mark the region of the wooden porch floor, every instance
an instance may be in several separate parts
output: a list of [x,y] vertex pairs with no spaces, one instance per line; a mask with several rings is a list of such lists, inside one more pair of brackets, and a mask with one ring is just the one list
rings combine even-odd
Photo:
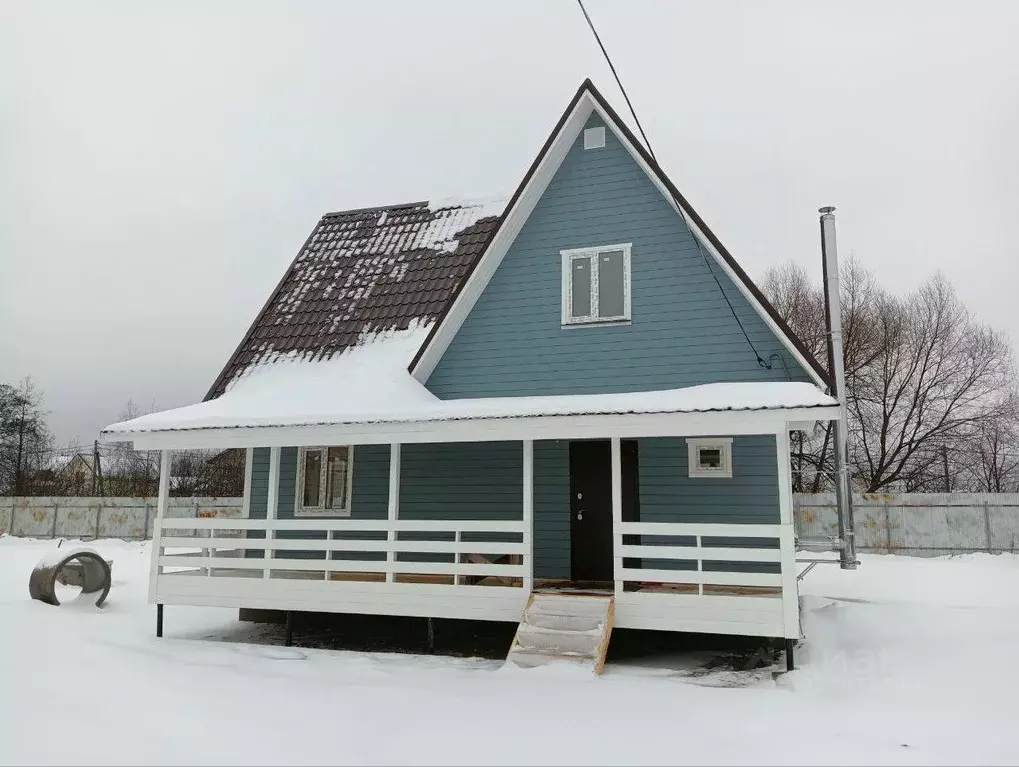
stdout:
[[[564,593],[602,595],[614,593],[614,585],[610,582],[573,581],[569,579],[535,579],[533,591],[543,593]],[[704,584],[703,595],[720,596],[740,596],[781,597],[781,589],[777,587],[727,586]],[[698,594],[698,585],[685,583],[645,583],[631,584],[636,587],[626,590],[649,593]],[[394,575],[394,582],[442,585],[454,585],[454,577],[449,575],[399,573]],[[522,579],[493,576],[483,577],[460,575],[460,585],[522,587]],[[334,571],[328,573],[328,580],[342,582],[385,582],[385,573]],[[235,577],[262,578],[262,570],[243,570],[227,567],[213,568],[212,577]],[[306,580],[324,580],[322,572],[306,571],[281,571],[275,570],[272,578]],[[190,569],[177,573],[164,573],[164,575],[188,575],[205,574],[203,570]]]

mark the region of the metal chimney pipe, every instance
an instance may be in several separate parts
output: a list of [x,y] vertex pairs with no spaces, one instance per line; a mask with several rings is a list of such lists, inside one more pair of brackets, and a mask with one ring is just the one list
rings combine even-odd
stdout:
[[836,475],[836,492],[840,546],[840,568],[853,571],[857,566],[852,503],[852,488],[849,480],[848,457],[848,433],[847,406],[840,298],[840,281],[834,212],[835,207],[827,206],[819,209],[823,266],[829,365],[829,370],[833,378],[831,394],[839,401],[840,419],[834,423],[834,460]]

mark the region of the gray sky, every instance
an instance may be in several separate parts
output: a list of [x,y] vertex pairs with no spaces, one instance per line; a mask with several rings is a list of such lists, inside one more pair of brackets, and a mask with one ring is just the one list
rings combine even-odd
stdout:
[[[625,106],[573,0],[328,2],[4,2],[0,3],[0,382],[32,375],[44,390],[57,441],[88,440],[119,415],[127,399],[166,408],[199,401],[320,215],[325,211],[464,194],[483,196],[512,191],[579,83],[588,75],[618,108]],[[842,251],[850,250],[886,284],[906,290],[937,269],[948,274],[977,316],[1019,338],[1019,252],[1019,54],[1019,2],[617,2],[587,0],[666,171],[752,275],[790,258],[819,273],[816,207],[837,204]]]

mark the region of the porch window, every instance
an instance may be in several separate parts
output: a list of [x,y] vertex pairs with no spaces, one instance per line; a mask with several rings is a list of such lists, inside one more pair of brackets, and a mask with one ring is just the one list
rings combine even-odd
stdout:
[[732,478],[731,438],[692,438],[687,440],[689,468],[689,476],[693,478],[701,477]]
[[350,516],[352,448],[345,446],[301,448],[297,492],[297,502],[295,511],[298,516],[326,515],[331,516]]
[[561,251],[562,263],[562,322],[563,326],[624,321],[630,320],[631,313],[630,284],[630,243],[616,245]]

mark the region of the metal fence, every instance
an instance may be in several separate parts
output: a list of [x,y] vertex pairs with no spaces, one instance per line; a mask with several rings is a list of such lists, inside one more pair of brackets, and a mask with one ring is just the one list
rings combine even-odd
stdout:
[[[16,536],[39,538],[70,538],[83,539],[104,538],[141,539],[150,538],[157,503],[155,498],[63,497],[0,497],[0,532]],[[243,499],[234,497],[221,498],[170,498],[167,515],[174,517],[240,517],[243,512]]]
[[[939,494],[874,493],[854,495],[854,512],[857,547],[859,551],[925,556],[972,552],[1019,552],[1019,494],[1001,494],[961,493]],[[796,494],[794,498],[796,533],[805,536],[838,535],[834,494]]]
[[[911,494],[881,493],[854,495],[857,546],[860,551],[927,556],[971,552],[1019,552],[1019,494]],[[143,539],[151,537],[156,498],[0,497],[0,533],[26,537],[107,538]],[[796,533],[805,536],[837,535],[837,522],[834,494],[798,494],[794,496]],[[169,517],[242,517],[243,499],[233,498],[169,498]]]

